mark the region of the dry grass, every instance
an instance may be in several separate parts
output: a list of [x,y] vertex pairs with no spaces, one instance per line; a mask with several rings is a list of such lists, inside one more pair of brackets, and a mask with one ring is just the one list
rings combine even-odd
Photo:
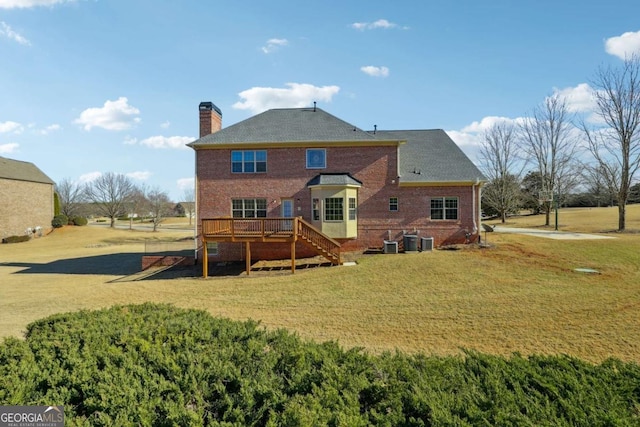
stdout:
[[[189,236],[189,232],[154,233],[85,227],[67,227],[47,237],[20,244],[0,245],[0,336],[20,336],[29,322],[53,313],[148,301],[173,303],[178,306],[204,309],[213,314],[236,319],[258,319],[268,328],[285,328],[299,332],[302,337],[319,341],[336,340],[346,347],[360,346],[374,352],[398,349],[429,354],[456,354],[462,347],[505,356],[517,351],[523,354],[570,354],[596,363],[610,357],[640,362],[640,266],[640,234],[615,234],[616,239],[592,241],[565,241],[495,233],[489,237],[493,248],[392,255],[363,255],[356,266],[298,270],[294,276],[285,271],[204,279],[194,278],[114,282],[139,268],[144,237]],[[616,210],[605,208],[586,211],[561,211],[561,229],[586,232],[615,229]],[[513,225],[537,226],[545,222],[542,216],[511,219]],[[640,208],[629,207],[630,228],[640,228]],[[601,274],[587,275],[574,272],[577,267],[596,268]]]

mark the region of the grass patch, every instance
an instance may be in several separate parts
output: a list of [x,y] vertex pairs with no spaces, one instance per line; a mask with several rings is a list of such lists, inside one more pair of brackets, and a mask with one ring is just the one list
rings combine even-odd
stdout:
[[[27,324],[44,316],[70,310],[91,309],[149,301],[205,310],[214,315],[239,320],[254,319],[270,329],[284,328],[319,342],[335,340],[345,347],[362,347],[373,353],[398,350],[444,356],[462,354],[462,348],[509,357],[512,353],[549,355],[568,354],[597,364],[612,356],[625,361],[640,361],[640,268],[638,264],[640,237],[633,233],[615,234],[615,239],[592,241],[564,241],[517,235],[493,233],[489,238],[492,248],[410,254],[361,256],[356,266],[299,270],[294,274],[260,273],[245,277],[190,278],[114,283],[131,269],[139,268],[145,238],[165,233],[107,229],[103,226],[65,227],[46,237],[15,245],[0,245],[0,336],[23,336]],[[572,223],[573,231],[592,232],[595,228],[612,229],[599,218],[600,210],[591,211],[599,224],[591,225],[589,215],[579,211],[569,222],[567,209],[562,224]],[[580,266],[599,270],[600,275],[585,275],[573,271]],[[543,223],[543,216],[509,219],[516,226],[520,220]],[[171,238],[190,237],[191,231],[171,231]],[[640,209],[629,206],[628,217],[640,218]],[[616,214],[617,210],[603,208],[604,214]],[[115,270],[103,268],[111,262]]]

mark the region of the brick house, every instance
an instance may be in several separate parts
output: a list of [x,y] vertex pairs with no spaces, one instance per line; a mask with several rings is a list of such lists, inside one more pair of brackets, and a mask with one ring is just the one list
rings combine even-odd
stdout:
[[27,229],[39,227],[43,230],[49,230],[54,213],[54,182],[37,167],[31,163],[0,157],[0,238],[16,235],[24,235]]
[[[231,227],[237,227],[245,218],[296,218],[335,241],[342,251],[382,248],[386,242],[398,242],[401,250],[405,235],[431,237],[436,246],[476,241],[479,235],[481,186],[487,179],[443,130],[364,131],[316,107],[269,110],[223,129],[221,111],[212,103],[200,103],[200,138],[188,145],[196,151],[197,234],[210,248],[206,257],[216,261],[287,258],[293,252],[306,256],[317,254],[307,240],[268,242],[263,234],[252,244],[251,253],[239,243],[250,241],[230,237]],[[213,218],[235,220],[216,224],[206,222]]]

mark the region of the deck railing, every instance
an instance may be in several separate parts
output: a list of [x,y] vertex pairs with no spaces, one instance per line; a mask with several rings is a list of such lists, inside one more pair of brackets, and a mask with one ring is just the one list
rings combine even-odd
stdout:
[[294,225],[296,218],[216,218],[212,219],[202,219],[202,234],[206,237],[225,236],[229,236],[233,238],[254,237],[258,236],[265,237],[276,235],[280,236],[293,235]]
[[215,218],[202,220],[202,235],[205,240],[244,240],[248,239],[266,241],[288,239],[295,241],[299,238],[316,249],[320,253],[335,263],[340,264],[340,243],[324,234],[300,217],[294,218]]
[[314,246],[326,252],[326,257],[339,264],[341,263],[340,254],[340,243],[326,235],[316,228],[301,218],[298,218],[297,225],[297,235]]

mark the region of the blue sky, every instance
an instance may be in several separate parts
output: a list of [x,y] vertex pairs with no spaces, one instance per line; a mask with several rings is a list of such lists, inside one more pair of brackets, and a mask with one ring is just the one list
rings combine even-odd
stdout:
[[65,178],[84,183],[107,171],[129,175],[135,182],[164,190],[177,202],[194,180],[194,152],[183,145],[198,137],[198,103],[212,100],[223,112],[223,128],[270,108],[311,106],[314,102],[330,113],[363,129],[445,129],[474,161],[481,132],[496,121],[521,118],[555,92],[565,95],[572,112],[588,113],[592,107],[589,82],[599,67],[620,64],[625,55],[640,53],[640,4],[637,0],[583,1],[450,0],[430,1],[327,0],[319,2],[280,1],[110,0],[0,0],[0,156],[33,162],[56,182]]

